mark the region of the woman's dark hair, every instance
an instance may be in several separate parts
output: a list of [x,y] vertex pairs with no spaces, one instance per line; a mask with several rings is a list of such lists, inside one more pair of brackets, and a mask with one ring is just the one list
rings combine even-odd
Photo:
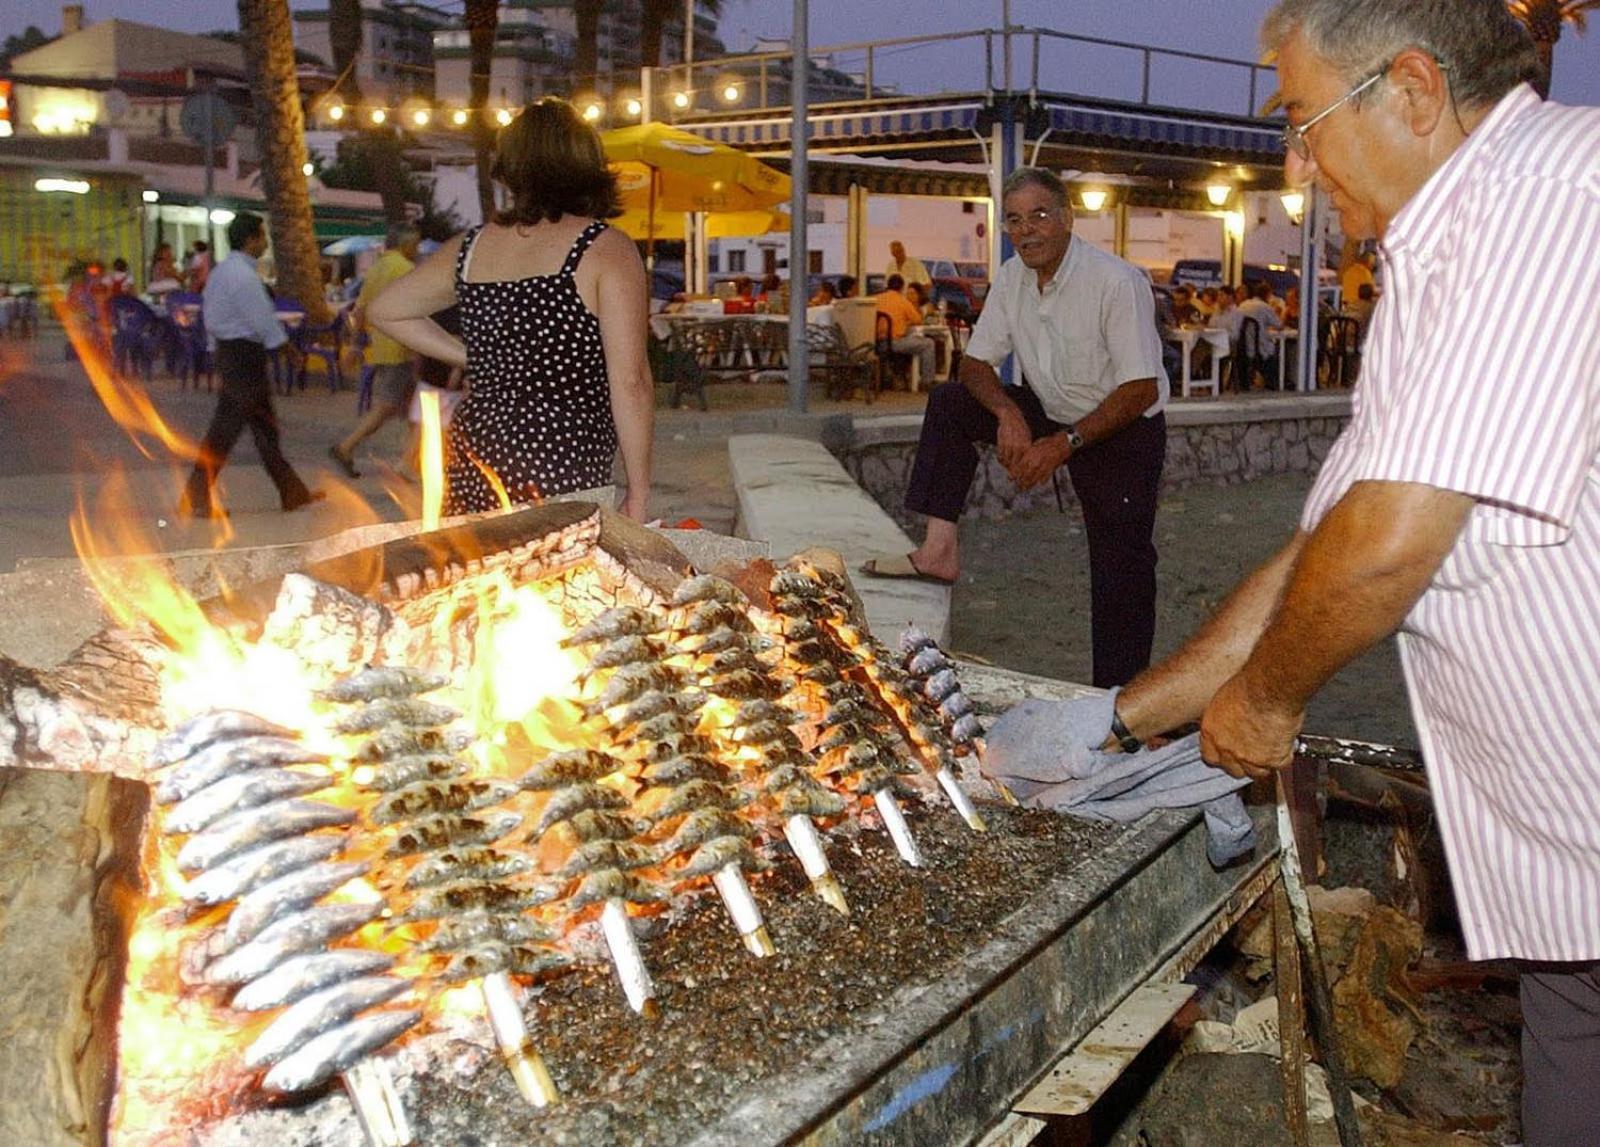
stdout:
[[513,121],[498,133],[496,154],[490,174],[512,194],[511,206],[497,214],[496,221],[504,225],[559,221],[565,214],[604,219],[621,215],[620,195],[615,174],[608,167],[599,136],[569,102],[548,96],[527,106]]

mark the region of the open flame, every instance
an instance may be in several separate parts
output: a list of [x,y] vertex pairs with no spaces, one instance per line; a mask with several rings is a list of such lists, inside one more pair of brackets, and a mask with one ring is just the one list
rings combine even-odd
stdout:
[[421,431],[421,472],[423,491],[423,505],[422,520],[425,529],[435,529],[439,524],[444,492],[444,478],[441,408],[438,391],[429,389],[420,393]]

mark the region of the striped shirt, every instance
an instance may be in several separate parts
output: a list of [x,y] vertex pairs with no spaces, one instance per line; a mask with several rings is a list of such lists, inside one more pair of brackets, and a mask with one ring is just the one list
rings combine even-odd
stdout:
[[1355,481],[1416,482],[1466,494],[1477,500],[1460,538],[1401,627],[1399,645],[1470,956],[1583,962],[1600,958],[1600,306],[1600,109],[1543,104],[1525,85],[1508,94],[1394,218],[1382,243],[1388,285],[1373,317],[1350,425],[1330,452],[1306,504],[1301,525],[1313,529]]

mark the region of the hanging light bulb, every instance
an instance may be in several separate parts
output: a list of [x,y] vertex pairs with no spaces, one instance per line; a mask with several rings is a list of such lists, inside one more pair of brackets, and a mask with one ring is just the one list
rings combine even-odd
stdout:
[[496,113],[496,117],[497,123],[501,126],[507,126],[512,122],[513,116],[509,109],[501,108]]
[[461,127],[467,124],[469,117],[468,112],[464,109],[455,109],[451,115],[451,123],[457,127]]
[[733,82],[728,82],[723,88],[721,94],[724,101],[730,103],[738,102],[741,94],[741,90],[738,84]]
[[676,91],[672,96],[672,103],[675,108],[680,110],[687,109],[690,105],[691,100],[689,94],[685,91]]
[[431,113],[430,109],[420,108],[413,111],[412,116],[412,122],[417,127],[426,127],[429,123],[431,119]]
[[1280,194],[1280,202],[1286,214],[1291,222],[1298,225],[1302,221],[1305,205],[1305,194],[1299,190],[1291,189]]
[[1104,189],[1087,189],[1080,192],[1079,198],[1086,210],[1092,212],[1099,212],[1105,205],[1109,195]]
[[1206,192],[1209,202],[1216,207],[1221,207],[1226,204],[1232,193],[1232,188],[1226,184],[1215,183],[1207,185]]
[[336,122],[340,121],[344,118],[346,109],[342,103],[335,102],[329,105],[325,111],[329,119]]
[[382,126],[387,120],[388,114],[385,108],[374,108],[370,113],[370,122],[376,126]]
[[629,97],[625,103],[625,108],[626,114],[630,117],[638,117],[642,112],[643,105],[640,99],[635,97]]
[[302,174],[309,178],[314,174],[315,170],[314,164],[310,162],[307,162],[302,165]]

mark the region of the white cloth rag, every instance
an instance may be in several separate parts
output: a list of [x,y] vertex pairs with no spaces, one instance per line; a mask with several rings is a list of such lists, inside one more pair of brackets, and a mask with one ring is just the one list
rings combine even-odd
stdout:
[[1256,848],[1254,826],[1237,792],[1250,781],[1230,776],[1201,759],[1197,733],[1156,749],[1143,749],[1132,754],[1099,749],[1109,737],[1117,690],[1068,701],[1025,700],[998,719],[985,737],[985,771],[1006,785],[1024,806],[1052,810],[1092,820],[1131,822],[1156,809],[1202,808],[1208,830],[1207,857],[1219,869]]

